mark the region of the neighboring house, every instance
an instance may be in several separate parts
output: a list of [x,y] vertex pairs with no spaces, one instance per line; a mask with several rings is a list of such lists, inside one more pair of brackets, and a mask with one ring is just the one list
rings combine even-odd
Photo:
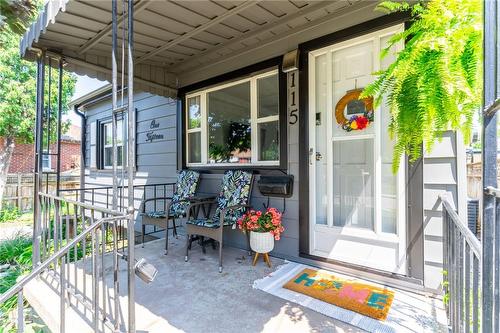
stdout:
[[[380,54],[390,37],[405,29],[406,15],[383,15],[375,10],[376,1],[294,2],[293,1],[219,5],[214,2],[183,2],[182,6],[169,2],[140,2],[141,10],[137,15],[134,105],[136,109],[136,156],[126,156],[126,117],[120,118],[118,143],[119,163],[136,160],[135,185],[174,182],[177,170],[189,168],[203,172],[199,192],[217,193],[224,170],[242,168],[253,171],[257,175],[294,175],[294,194],[287,199],[284,220],[286,231],[272,253],[276,256],[319,266],[324,265],[386,283],[438,292],[443,278],[443,227],[439,194],[448,193],[460,216],[466,218],[465,150],[459,133],[447,132],[433,150],[411,165],[403,158],[397,174],[391,172],[393,148],[387,132],[389,113],[385,105],[374,110],[374,121],[362,130],[347,131],[341,124],[345,118],[368,111],[353,98],[356,92],[374,79],[373,73],[392,62],[394,53],[380,61]],[[49,12],[25,37],[21,46],[24,58],[35,59],[32,47],[61,51],[67,70],[109,80],[111,71],[110,6],[76,1],[64,1]],[[110,131],[111,101],[109,86],[73,102],[77,110],[85,112],[85,187],[90,188],[112,184]],[[238,230],[229,230],[225,244],[246,248],[245,238]],[[259,210],[267,200],[254,185],[251,204]],[[271,198],[270,205],[283,210],[283,200]],[[140,217],[135,228],[140,230]]]
[[[79,169],[80,165],[81,148],[80,141],[80,127],[73,125],[71,125],[67,133],[61,136],[61,172],[70,172]],[[8,171],[9,174],[25,174],[32,173],[34,169],[34,144],[28,144],[19,142],[16,140],[14,149]],[[42,163],[43,165],[43,169],[48,171],[56,169],[56,158],[51,155],[44,155]],[[51,145],[51,153],[57,152],[57,146],[54,144]]]

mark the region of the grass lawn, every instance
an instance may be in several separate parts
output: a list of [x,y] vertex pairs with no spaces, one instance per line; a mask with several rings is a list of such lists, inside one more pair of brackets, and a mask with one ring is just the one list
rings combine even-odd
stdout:
[[[8,207],[0,212],[0,294],[6,291],[15,284],[17,279],[22,275],[27,273],[31,270],[32,246],[32,241],[30,231],[33,221],[33,212],[20,212],[15,209]],[[0,333],[12,333],[17,331],[15,325],[12,314],[16,312],[17,306],[17,298],[13,297],[3,304],[0,305]],[[28,304],[25,304],[26,323],[25,332],[47,332],[47,328],[42,324],[35,313],[30,309]]]
[[33,221],[33,212],[29,211],[25,212],[20,211],[15,207],[9,206],[5,206],[0,211],[0,228],[6,225],[11,225],[9,226],[18,225],[30,225]]

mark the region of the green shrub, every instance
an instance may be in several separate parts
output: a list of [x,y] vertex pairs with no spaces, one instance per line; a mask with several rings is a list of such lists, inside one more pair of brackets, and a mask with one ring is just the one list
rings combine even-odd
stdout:
[[32,241],[31,237],[25,234],[19,233],[13,238],[0,241],[0,264],[2,265],[6,264],[22,266],[31,265]]
[[0,212],[0,223],[5,222],[9,222],[15,220],[22,215],[22,214],[17,207],[13,206],[7,206],[1,209]]
[[[32,249],[32,241],[30,235],[19,234],[11,239],[0,241],[0,265],[10,265],[10,267],[1,273],[2,275],[0,279],[0,294],[4,293],[16,283],[18,277],[26,273],[31,269]],[[16,308],[17,304],[17,296],[14,296],[0,306],[0,328],[7,324],[7,319],[6,314]]]

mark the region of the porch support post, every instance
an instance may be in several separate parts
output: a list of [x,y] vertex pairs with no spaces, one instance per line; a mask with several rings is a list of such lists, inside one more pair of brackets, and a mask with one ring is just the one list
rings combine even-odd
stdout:
[[487,193],[486,188],[490,186],[496,188],[497,184],[497,118],[495,110],[490,110],[490,106],[494,105],[498,95],[497,87],[498,81],[498,58],[497,29],[499,9],[497,0],[484,1],[484,103],[482,140],[483,178],[483,191],[482,242],[482,308],[481,328],[482,332],[493,332],[493,311],[500,311],[500,309],[493,309],[494,291],[494,268],[495,256],[499,255],[495,251],[495,228],[497,223],[495,213],[496,196]]
[[62,130],[61,126],[62,116],[62,101],[63,79],[63,60],[61,56],[58,62],[58,102],[57,125],[57,139],[56,143],[57,147],[56,176],[56,195],[59,196],[60,194],[60,188],[61,156],[61,138]]
[[[113,191],[112,198],[112,209],[117,210],[118,195],[117,176],[117,145],[116,147],[117,139],[117,119],[116,115],[117,105],[117,61],[116,57],[117,47],[117,0],[113,0],[112,3],[112,183]],[[122,17],[124,14],[122,12]]]
[[135,274],[134,270],[135,262],[135,255],[134,250],[135,246],[134,209],[134,180],[135,158],[135,117],[133,80],[134,80],[133,36],[134,5],[132,0],[128,0],[128,57],[128,77],[127,81],[128,85],[128,90],[127,94],[128,98],[128,155],[128,205],[129,221],[127,230],[128,234],[128,290],[129,294],[128,301],[129,313],[128,322],[128,332],[135,333]]
[[43,141],[42,138],[42,125],[44,93],[45,65],[45,54],[43,50],[37,56],[37,69],[36,102],[35,140],[35,149],[34,181],[33,202],[33,232],[32,241],[33,245],[32,264],[35,268],[40,262],[40,229],[41,217],[40,204],[38,192],[40,191],[41,182],[42,160]]

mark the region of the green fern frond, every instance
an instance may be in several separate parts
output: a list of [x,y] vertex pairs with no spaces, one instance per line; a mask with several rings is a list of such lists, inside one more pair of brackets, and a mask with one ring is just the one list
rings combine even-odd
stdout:
[[407,154],[412,162],[421,156],[423,147],[430,152],[434,143],[442,138],[443,133],[448,130],[461,130],[465,140],[469,139],[473,115],[481,104],[482,92],[482,0],[433,0],[413,4],[403,2],[383,1],[378,4],[377,9],[386,12],[410,12],[412,25],[403,32],[390,37],[380,56],[387,57],[396,43],[405,42],[405,48],[396,55],[396,60],[384,70],[378,72],[376,80],[365,88],[361,97],[373,96],[376,106],[383,102],[388,106],[390,114],[389,134],[395,141],[393,158],[393,172],[398,170],[401,155]]

